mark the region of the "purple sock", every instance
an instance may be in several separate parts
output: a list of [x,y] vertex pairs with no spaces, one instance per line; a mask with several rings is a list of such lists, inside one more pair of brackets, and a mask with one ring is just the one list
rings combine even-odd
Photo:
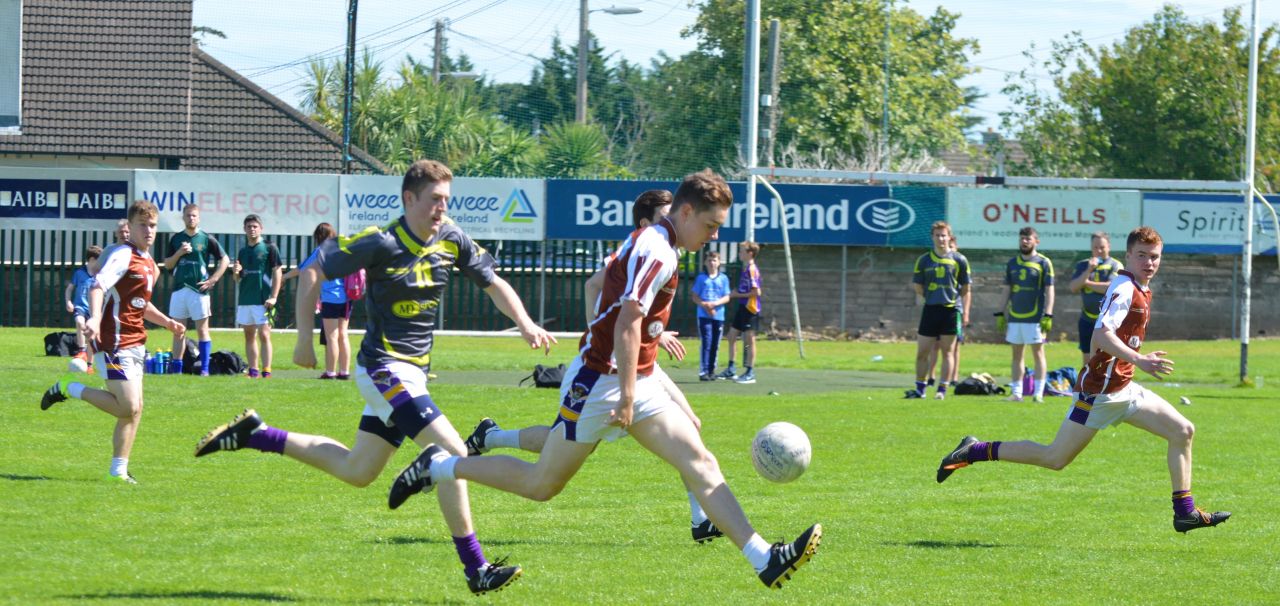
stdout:
[[943,383],[939,383],[937,389],[937,393],[945,395],[948,387],[948,383],[944,382]]
[[967,461],[971,463],[983,461],[994,461],[999,460],[998,451],[1001,442],[997,441],[993,442],[979,442],[973,445],[969,450],[967,454]]
[[1172,498],[1173,509],[1176,516],[1185,516],[1191,514],[1195,509],[1194,500],[1190,490],[1183,491],[1173,491]]
[[283,455],[288,432],[278,428],[265,426],[250,435],[245,446],[254,449],[265,452],[271,452]]
[[915,381],[916,389],[917,394],[922,395],[924,394],[927,386],[927,383],[924,381]]
[[481,546],[474,533],[472,533],[464,537],[453,537],[453,541],[461,562],[463,563],[466,576],[469,578],[473,577],[478,571],[482,567],[488,563],[483,554]]

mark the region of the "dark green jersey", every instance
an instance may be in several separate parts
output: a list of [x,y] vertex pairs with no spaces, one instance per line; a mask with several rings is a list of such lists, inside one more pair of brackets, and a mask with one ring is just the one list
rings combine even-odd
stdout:
[[1031,323],[1038,322],[1044,313],[1045,293],[1054,284],[1054,273],[1052,261],[1037,252],[1029,260],[1023,259],[1021,254],[1015,256],[1008,262],[1006,269],[1005,284],[1012,287],[1007,312],[1009,323]]
[[937,256],[932,250],[920,257],[916,262],[913,277],[913,283],[922,285],[926,305],[940,305],[954,308],[959,301],[960,287],[970,284],[970,270],[968,261],[962,254],[952,251],[941,257]]
[[271,295],[274,269],[282,265],[279,252],[275,245],[261,239],[256,246],[246,246],[240,249],[237,258],[242,270],[238,293],[238,305],[262,305]]
[[166,257],[172,256],[181,248],[182,244],[190,242],[192,248],[191,252],[179,258],[173,270],[175,289],[188,288],[201,293],[197,284],[209,279],[208,264],[220,260],[224,254],[219,242],[213,237],[199,230],[193,235],[188,235],[185,230],[171,236]]
[[[1111,256],[1096,265],[1086,280],[1101,282],[1109,282],[1123,267],[1122,263]],[[1096,320],[1099,314],[1101,303],[1105,294],[1096,292],[1086,287],[1081,289],[1082,303],[1082,313],[1087,319]],[[1072,280],[1089,271],[1089,258],[1077,262],[1072,276]]]
[[382,228],[371,227],[350,237],[333,238],[322,244],[317,251],[319,266],[327,279],[344,277],[362,268],[366,270],[367,289],[365,298],[368,321],[358,357],[359,363],[367,369],[394,360],[425,366],[429,363],[440,300],[455,268],[481,288],[487,288],[496,279],[494,258],[453,223],[442,224],[432,241],[423,242],[414,235],[402,217]]

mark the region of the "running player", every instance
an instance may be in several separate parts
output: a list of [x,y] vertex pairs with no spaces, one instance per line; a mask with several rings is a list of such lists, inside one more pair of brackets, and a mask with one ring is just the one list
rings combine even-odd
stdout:
[[1091,344],[1093,329],[1099,313],[1103,296],[1117,272],[1123,269],[1122,263],[1110,256],[1109,235],[1104,231],[1098,231],[1091,235],[1091,258],[1077,262],[1070,284],[1070,291],[1081,293],[1082,301],[1081,314],[1078,324],[1079,346],[1086,366],[1092,353]]
[[1051,261],[1036,250],[1039,242],[1037,231],[1031,227],[1023,227],[1019,233],[1019,254],[1010,259],[1006,266],[1005,283],[1007,287],[1003,311],[996,314],[998,328],[1006,333],[1006,341],[1012,345],[1012,394],[1005,400],[1018,402],[1023,400],[1024,349],[1027,344],[1031,346],[1034,362],[1034,394],[1034,402],[1043,402],[1047,368],[1044,344],[1051,328],[1055,300],[1053,266]]
[[931,352],[940,352],[942,361],[935,399],[944,399],[955,362],[953,347],[961,320],[957,303],[968,300],[971,280],[968,260],[963,255],[951,248],[952,231],[948,223],[939,220],[931,226],[932,249],[917,259],[913,274],[912,284],[916,294],[924,303],[918,331],[916,363],[916,388],[905,392],[905,398],[924,398],[927,385]]
[[[191,318],[197,331],[201,376],[208,376],[211,341],[210,331],[211,303],[210,290],[222,277],[229,265],[229,258],[224,252],[217,239],[199,229],[200,211],[196,204],[188,204],[182,209],[185,230],[171,237],[168,246],[169,256],[164,259],[165,268],[173,272],[175,289],[171,295],[169,311],[171,317],[180,321]],[[185,351],[185,339],[175,337],[172,350],[175,354],[167,372],[179,374],[183,372],[183,357],[181,353]],[[211,276],[208,271],[209,261],[217,261],[217,267]]]
[[[312,335],[319,282],[366,270],[368,323],[358,356],[356,385],[365,402],[353,449],[327,437],[290,432],[265,425],[255,411],[249,410],[210,432],[196,445],[197,458],[220,450],[247,448],[284,455],[315,467],[357,487],[365,487],[376,478],[407,436],[419,445],[439,444],[455,455],[466,456],[466,445],[427,391],[427,376],[439,303],[455,268],[487,293],[501,313],[512,319],[531,348],[549,348],[555,339],[531,320],[515,290],[494,272],[494,258],[446,217],[453,175],[445,164],[421,159],[410,166],[402,182],[403,216],[381,229],[373,226],[351,237],[330,238],[319,247],[315,260],[301,271],[296,306],[298,338],[293,361],[302,367],[313,368],[316,364]],[[465,481],[442,482],[438,500],[463,567],[469,589],[476,595],[501,589],[521,576],[521,567],[487,561],[473,529]]]
[[1167,460],[1172,483],[1173,525],[1178,533],[1226,522],[1231,512],[1207,512],[1195,506],[1191,491],[1193,425],[1165,400],[1132,380],[1135,367],[1159,379],[1172,373],[1175,363],[1165,357],[1166,351],[1139,354],[1151,315],[1151,282],[1162,260],[1162,239],[1154,229],[1140,226],[1128,235],[1126,246],[1127,271],[1120,271],[1107,290],[1093,336],[1094,354],[1080,374],[1075,400],[1052,443],[1046,445],[1029,441],[1007,442],[982,442],[969,435],[943,459],[935,477],[940,484],[956,470],[976,462],[1002,460],[1060,470],[1071,463],[1101,429],[1124,422],[1164,438],[1168,443]]
[[539,501],[549,500],[560,492],[602,440],[613,441],[627,434],[680,472],[715,525],[739,547],[767,587],[777,587],[816,552],[821,536],[821,525],[813,525],[792,542],[769,545],[753,529],[727,485],[714,456],[706,448],[689,416],[680,410],[653,373],[659,338],[667,324],[678,281],[678,247],[696,251],[716,237],[733,201],[724,179],[707,170],[687,177],[676,192],[671,213],[656,224],[641,231],[606,267],[606,281],[595,318],[581,339],[580,352],[565,375],[560,412],[536,464],[507,456],[471,457],[452,455],[439,446],[430,446],[394,480],[387,502],[393,510],[414,494],[457,479],[470,480]]
[[128,210],[128,240],[126,244],[112,246],[104,252],[89,292],[89,309],[91,314],[84,328],[86,338],[96,344],[95,366],[103,373],[107,390],[86,387],[77,380],[81,375],[68,375],[47,390],[40,401],[44,410],[71,397],[83,400],[117,418],[112,441],[114,447],[108,477],[131,484],[137,483],[129,471],[128,462],[143,408],[143,374],[146,352],[146,333],[144,319],[165,327],[181,338],[185,330],[184,324],[166,316],[151,303],[153,288],[158,276],[158,268],[148,252],[154,241],[158,222],[158,209],[148,201],[138,199]]

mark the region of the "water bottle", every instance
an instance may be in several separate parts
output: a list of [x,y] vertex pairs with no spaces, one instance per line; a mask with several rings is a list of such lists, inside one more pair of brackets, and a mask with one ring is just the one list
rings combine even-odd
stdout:
[[157,367],[156,374],[166,374],[169,367],[169,354],[167,350],[161,350],[157,356]]
[[145,358],[144,366],[144,370],[145,374],[154,374],[155,370],[155,360],[157,354],[153,353]]

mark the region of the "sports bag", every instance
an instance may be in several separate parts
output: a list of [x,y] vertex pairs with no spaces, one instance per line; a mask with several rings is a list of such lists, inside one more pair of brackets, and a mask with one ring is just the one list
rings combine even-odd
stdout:
[[247,364],[243,358],[236,352],[225,350],[221,350],[210,354],[209,373],[212,375],[239,375],[245,372]]
[[46,356],[70,356],[78,353],[79,348],[76,342],[76,338],[75,333],[69,332],[54,332],[46,335],[44,339]]
[[349,302],[357,301],[361,299],[365,296],[366,288],[366,274],[364,269],[361,269],[356,272],[348,275],[344,278],[344,286],[346,297]]
[[1004,388],[997,385],[992,381],[988,381],[981,377],[975,374],[961,381],[955,385],[953,393],[956,395],[1003,395],[1005,392]]
[[537,388],[559,388],[566,372],[566,368],[563,364],[553,367],[545,366],[540,364],[535,366],[533,373],[521,380],[518,385],[522,386],[531,379]]

